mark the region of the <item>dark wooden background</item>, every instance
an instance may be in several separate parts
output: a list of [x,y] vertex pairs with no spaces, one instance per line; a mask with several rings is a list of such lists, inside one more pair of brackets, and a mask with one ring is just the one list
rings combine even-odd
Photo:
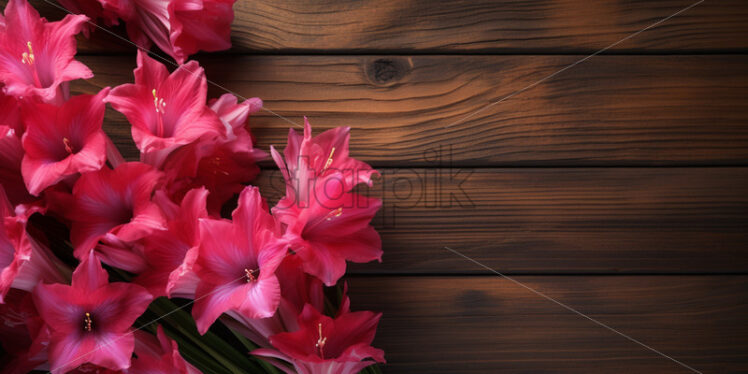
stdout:
[[[349,278],[354,308],[384,311],[375,345],[387,351],[387,373],[686,373],[690,371],[444,249],[446,245],[705,373],[748,372],[748,4],[743,0],[709,0],[459,124],[450,125],[483,107],[690,5],[692,1],[586,0],[495,1],[404,0],[238,0],[231,52],[196,56],[213,82],[246,97],[261,96],[268,108],[300,124],[306,114],[317,131],[341,125],[352,126],[351,153],[379,168],[385,177],[369,192],[386,200],[376,224],[384,240],[384,263],[351,266]],[[135,48],[99,30],[90,41],[80,41],[80,59],[97,74],[91,81],[74,85],[76,91],[87,92],[132,81]],[[251,121],[261,147],[284,146],[289,123],[264,111]],[[135,156],[124,117],[109,110],[106,127],[129,157]],[[268,161],[258,183],[269,197],[280,194],[279,176]],[[41,0],[31,1],[49,19],[60,19],[63,13]],[[213,85],[212,98],[224,92]]]

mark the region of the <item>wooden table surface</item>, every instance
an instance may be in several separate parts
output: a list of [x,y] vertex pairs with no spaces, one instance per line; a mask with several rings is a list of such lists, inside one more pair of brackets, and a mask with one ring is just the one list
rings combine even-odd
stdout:
[[[297,123],[306,114],[317,131],[344,124],[352,127],[351,154],[379,167],[384,177],[368,192],[384,198],[385,206],[375,222],[384,239],[384,263],[351,266],[348,278],[354,309],[371,309],[385,312],[374,344],[387,352],[386,373],[688,373],[692,371],[446,249],[445,245],[702,373],[748,373],[748,4],[743,0],[707,0],[639,34],[631,35],[691,5],[695,1],[583,0],[408,0],[238,0],[231,52],[196,56],[214,83],[246,97],[261,96],[268,108]],[[80,41],[81,60],[95,71],[96,77],[73,88],[80,93],[131,81],[135,48],[99,30],[90,41]],[[253,131],[262,147],[284,145],[289,123],[265,111],[252,119]],[[135,156],[124,117],[109,109],[105,126],[129,157]],[[268,161],[258,183],[271,198],[281,193],[279,175]],[[623,38],[619,44],[495,105],[487,106]],[[31,1],[49,19],[60,19],[63,14],[41,0]],[[211,97],[223,94],[222,88],[211,86]]]

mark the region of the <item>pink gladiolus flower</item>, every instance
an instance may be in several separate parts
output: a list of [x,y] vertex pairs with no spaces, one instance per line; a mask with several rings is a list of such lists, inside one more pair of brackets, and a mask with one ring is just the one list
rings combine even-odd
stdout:
[[150,166],[139,162],[123,163],[114,170],[104,168],[96,172],[83,174],[78,180],[73,188],[73,195],[75,202],[67,218],[72,221],[71,240],[75,250],[74,254],[80,259],[88,254],[88,250],[96,248],[103,262],[133,272],[141,272],[146,266],[141,252],[132,250],[132,242],[141,239],[155,231],[166,229],[163,214],[157,204],[151,202],[151,195],[156,185],[160,182],[161,174]]
[[[239,314],[232,311],[226,312],[231,318],[222,319],[222,322],[229,326],[260,346],[267,348],[271,347],[269,340],[270,336],[283,332],[292,332],[299,329],[297,319],[306,304],[310,304],[318,310],[324,310],[324,294],[322,282],[317,278],[307,274],[302,269],[302,262],[299,256],[293,255],[287,255],[275,273],[279,280],[281,292],[281,299],[277,311],[272,317],[257,319],[246,318]],[[346,312],[348,296],[344,296],[343,308]]]
[[143,239],[145,258],[148,267],[134,281],[144,286],[155,296],[184,297],[194,298],[195,291],[198,279],[192,269],[198,253],[199,237],[199,219],[208,217],[206,206],[207,190],[202,188],[192,190],[187,193],[179,206],[170,201],[162,191],[158,191],[154,197],[154,201],[160,206],[167,219],[167,231],[157,231]]
[[26,152],[22,163],[22,171],[28,191],[34,195],[38,195],[46,188],[76,174],[99,170],[106,162],[106,135],[102,129],[105,107],[103,99],[109,91],[106,87],[96,95],[82,95],[73,97],[60,107],[41,103],[30,103],[23,107],[23,120],[27,127],[26,132],[23,136],[23,147]]
[[8,127],[13,130],[17,137],[21,137],[25,131],[25,127],[21,119],[19,104],[19,100],[12,96],[6,94],[0,91],[0,125]]
[[137,358],[133,360],[132,366],[125,372],[135,374],[199,374],[200,371],[183,359],[178,350],[177,344],[164,333],[163,329],[160,325],[157,330],[157,337],[141,331],[136,331],[135,352]]
[[193,142],[205,136],[215,137],[223,127],[217,115],[206,106],[207,87],[205,74],[196,61],[192,61],[176,69],[173,73],[169,74],[165,66],[147,56],[146,52],[138,51],[137,62],[138,67],[134,70],[135,84],[125,84],[114,88],[106,100],[117,110],[123,113],[132,125],[132,136],[137,146],[146,157],[153,157],[157,161],[149,163],[158,167],[168,154],[179,146]]
[[384,362],[384,352],[371,346],[381,314],[366,311],[345,313],[333,319],[327,316],[321,315],[312,305],[307,305],[299,317],[300,330],[293,332],[286,332],[275,335],[270,338],[271,343],[277,350],[262,348],[251,352],[256,355],[290,361],[298,372],[307,374],[330,373],[348,374],[357,373],[366,367],[378,362]]
[[377,172],[366,164],[348,156],[349,128],[332,129],[312,138],[310,124],[305,119],[305,129],[303,138],[294,131],[290,129],[288,143],[284,151],[285,161],[275,149],[271,147],[271,154],[283,173],[286,184],[286,195],[273,209],[273,214],[286,228],[285,235],[292,247],[304,261],[304,270],[320,278],[326,285],[333,286],[344,273],[346,266],[345,261],[364,262],[381,259],[381,240],[369,222],[381,205],[380,201],[347,192],[360,183],[371,183],[371,175]]
[[94,252],[90,251],[83,259],[73,274],[71,286],[60,284],[39,284],[34,291],[34,302],[42,318],[51,331],[49,350],[51,373],[63,373],[85,363],[89,363],[113,370],[120,370],[130,368],[130,361],[134,346],[134,337],[130,331],[132,324],[147,308],[153,297],[143,287],[129,283],[109,283],[107,273],[102,267]]
[[0,303],[0,343],[2,347],[13,359],[3,361],[2,373],[28,373],[47,361],[47,349],[49,337],[49,332],[40,317],[33,303],[31,293],[18,290],[12,290],[8,293],[5,305]]
[[349,157],[349,149],[350,127],[340,127],[326,131],[313,138],[311,134],[311,127],[306,117],[303,137],[291,129],[289,130],[288,143],[284,151],[285,163],[279,153],[271,145],[271,153],[273,158],[283,174],[287,184],[287,191],[289,195],[293,192],[305,197],[314,179],[327,177],[334,174],[339,174],[345,191],[350,191],[356,184],[365,183],[371,185],[371,176],[378,173],[367,164],[353,158]]
[[329,286],[333,286],[345,274],[346,260],[362,263],[377,260],[381,261],[381,240],[377,232],[369,223],[381,205],[379,200],[344,191],[344,175],[334,174],[322,179],[314,179],[308,196],[302,197],[292,192],[281,200],[273,209],[273,216],[286,227],[284,236],[289,242],[291,247],[303,260],[304,271],[317,277]]
[[34,240],[26,231],[27,215],[16,215],[1,185],[0,188],[0,237],[0,303],[4,303],[4,297],[11,287],[31,291],[40,280],[53,281],[60,281],[64,279],[61,273],[62,266],[49,251]]
[[247,132],[246,125],[250,114],[253,114],[261,110],[263,103],[261,99],[257,98],[250,98],[239,104],[237,97],[232,94],[223,94],[220,98],[211,100],[209,107],[218,115],[226,130],[225,137],[227,142],[235,139],[236,133],[241,132]]
[[127,23],[127,30],[131,40],[140,47],[149,48],[152,41],[162,50],[171,56],[181,65],[189,56],[200,50],[207,51],[219,51],[231,48],[230,35],[230,27],[233,20],[233,0],[160,1],[150,0],[132,0],[132,6],[126,11],[119,14]]
[[24,155],[21,140],[16,131],[10,126],[0,125],[0,183],[6,190],[8,197],[13,204],[32,201],[34,197],[30,195],[26,189],[21,172],[21,163]]
[[200,278],[196,293],[196,300],[192,311],[200,333],[204,334],[215,320],[225,311],[233,310],[248,318],[260,318],[269,317],[274,314],[280,299],[280,290],[278,280],[274,273],[286,253],[286,246],[278,237],[275,223],[256,187],[247,187],[240,195],[238,206],[233,213],[233,221],[204,219],[200,221],[201,241],[200,251],[196,264],[196,272]]
[[81,15],[68,15],[62,21],[47,23],[46,19],[40,18],[38,12],[29,5],[26,0],[10,0],[6,6],[4,19],[0,18],[0,71],[0,81],[6,84],[3,89],[5,93],[19,98],[36,96],[47,102],[59,103],[66,95],[61,85],[69,81],[81,78],[85,79],[93,77],[92,72],[84,65],[73,58],[76,52],[75,35],[81,31],[88,18]]
[[0,91],[0,183],[4,188],[11,203],[15,205],[23,203],[29,203],[37,199],[29,194],[26,188],[21,171],[21,165],[24,154],[22,146],[21,139],[26,128],[21,120],[20,108],[20,102],[15,98],[5,94]]
[[256,177],[260,170],[255,161],[264,158],[268,155],[254,146],[252,138],[246,126],[250,114],[258,111],[262,106],[261,100],[252,98],[238,104],[235,95],[226,94],[213,102],[210,107],[219,117],[224,126],[225,130],[220,136],[206,139],[181,147],[170,155],[162,167],[166,174],[166,184],[172,199],[178,200],[190,189],[204,187],[210,191],[208,198],[208,211],[217,215],[224,203],[242,190],[246,184]]
[[[84,14],[94,21],[102,19],[106,25],[111,26],[118,24],[118,18],[117,9],[111,9],[111,5],[118,2],[91,0],[61,0],[57,1],[70,12],[76,14]],[[91,31],[95,30],[95,26],[92,24],[88,24],[82,30],[85,36],[88,38]]]

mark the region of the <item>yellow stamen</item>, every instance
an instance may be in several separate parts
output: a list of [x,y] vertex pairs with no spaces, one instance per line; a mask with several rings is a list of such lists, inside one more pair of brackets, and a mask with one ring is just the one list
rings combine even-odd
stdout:
[[92,331],[92,321],[90,313],[87,312],[86,311],[84,320],[85,326],[84,325],[85,330],[89,332]]
[[152,94],[154,99],[154,103],[155,109],[157,113],[163,113],[166,106],[166,102],[162,98],[158,98],[156,89],[152,89]]
[[260,270],[256,269],[252,270],[247,269],[243,269],[245,270],[246,278],[246,282],[249,283],[256,281],[257,279],[255,276],[255,274]]
[[343,208],[341,207],[338,208],[328,213],[326,220],[330,221],[331,220],[342,215],[343,211]]
[[332,147],[329,155],[326,161],[322,170],[323,171],[324,171],[332,164],[333,160],[333,156],[336,149],[335,147]]
[[318,322],[318,331],[319,337],[317,342],[315,346],[319,351],[319,356],[324,359],[324,347],[326,343],[327,339],[327,337],[323,337],[322,332],[322,324]]
[[73,154],[72,144],[68,138],[64,137],[63,139],[63,143],[65,147],[65,149],[69,154]]
[[28,52],[23,52],[22,55],[22,63],[26,64],[31,65],[34,63],[34,56],[31,42],[29,40],[27,43]]

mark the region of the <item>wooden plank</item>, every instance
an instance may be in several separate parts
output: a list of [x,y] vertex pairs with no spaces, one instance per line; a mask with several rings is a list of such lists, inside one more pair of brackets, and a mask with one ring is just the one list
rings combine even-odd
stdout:
[[[560,168],[456,169],[382,169],[382,178],[367,193],[384,199],[384,206],[374,221],[383,239],[383,263],[355,264],[349,267],[354,273],[487,273],[487,271],[445,249],[446,245],[501,272],[520,273],[669,273],[748,272],[748,168]],[[285,192],[282,177],[278,171],[264,170],[256,183],[272,205]]]
[[[236,2],[232,36],[235,52],[389,53],[393,52],[464,53],[592,53],[663,19],[696,2],[683,0],[648,2],[625,0],[605,0],[592,2],[580,0],[504,1],[482,0],[477,1],[423,0],[418,1],[370,0],[351,2],[330,1],[274,0],[247,1]],[[725,0],[703,3],[655,27],[613,47],[609,52],[644,52],[649,53],[742,50],[748,48],[748,8],[742,0]],[[88,53],[94,52],[122,50],[122,43],[108,44],[113,40],[99,30],[90,42],[82,43],[81,50]],[[42,0],[31,0],[43,16],[59,20],[65,13]]]
[[[577,60],[580,56],[422,56],[385,58],[364,56],[278,56],[210,57],[201,59],[212,82],[246,97],[259,96],[265,100],[266,107],[300,124],[304,115],[309,116],[317,131],[344,125],[352,126],[351,148],[354,155],[378,166],[423,166],[458,165],[483,166],[528,165],[557,166],[604,165],[734,165],[748,162],[748,106],[744,105],[748,87],[748,56],[698,56],[599,56],[585,62],[533,88],[476,114],[475,112]],[[112,86],[132,81],[133,59],[118,57],[81,58],[97,75],[87,83],[74,85],[78,91],[90,92],[103,86]],[[251,122],[260,146],[285,145],[289,122],[263,111]],[[128,144],[129,130],[122,116],[109,115],[109,128],[120,144]],[[225,91],[213,85],[210,97],[217,97]]]
[[[374,345],[385,350],[388,363],[383,369],[388,373],[530,373],[689,373],[689,370],[502,278],[501,277],[356,277],[348,279],[354,310],[376,310],[384,313]],[[748,372],[748,277],[740,276],[596,276],[542,277],[520,276],[517,280],[704,373]]]

